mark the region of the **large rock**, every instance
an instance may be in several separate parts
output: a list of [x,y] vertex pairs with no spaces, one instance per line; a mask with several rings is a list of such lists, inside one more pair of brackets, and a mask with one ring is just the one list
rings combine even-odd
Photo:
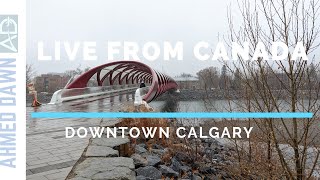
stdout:
[[199,170],[200,173],[203,174],[216,174],[217,172],[215,168],[207,167],[201,167]]
[[161,145],[155,144],[154,145],[153,143],[152,148],[156,149],[160,149],[163,150],[164,149]]
[[119,146],[123,144],[129,143],[129,139],[126,137],[124,138],[119,137],[115,138],[93,138],[92,141],[92,145],[102,146],[113,147]]
[[87,158],[82,162],[75,167],[74,172],[77,175],[73,178],[101,179],[115,179],[132,180],[136,179],[135,176],[133,160],[131,158],[119,157],[112,157],[108,158]]
[[210,147],[213,148],[220,148],[224,146],[218,141],[216,140],[214,141],[212,141]]
[[182,165],[181,164],[174,156],[171,160],[171,167],[174,171],[178,171],[179,172]]
[[191,167],[187,166],[180,166],[180,172],[186,173],[190,171],[191,171]]
[[137,176],[143,176],[147,178],[156,179],[161,179],[162,175],[162,174],[159,170],[154,167],[150,166],[145,166],[147,167],[141,167],[136,170],[137,174]]
[[164,165],[160,165],[160,168],[159,169],[162,173],[164,175],[167,177],[178,177],[179,175],[179,173],[175,171],[169,167],[168,167]]
[[87,150],[85,156],[90,157],[118,157],[119,155],[118,151],[113,149],[109,147],[103,146],[90,145]]
[[149,166],[157,166],[161,163],[161,159],[157,156],[156,156],[151,155],[147,156],[147,161]]
[[140,155],[135,153],[136,154],[131,155],[131,157],[133,160],[136,168],[147,166],[148,163],[147,160]]
[[91,180],[91,179],[80,177],[77,177],[69,179],[70,180]]
[[137,146],[139,146],[144,148],[147,149],[147,145],[145,143],[141,143],[136,145]]
[[135,147],[135,153],[141,154],[147,152],[147,151],[144,147],[137,145]]
[[200,176],[196,175],[192,175],[191,180],[202,180],[202,178]]
[[219,163],[226,160],[225,159],[223,156],[224,155],[218,154],[214,154],[212,157],[212,159]]
[[162,149],[151,149],[151,153],[156,154],[161,156],[166,153],[166,150]]
[[139,175],[141,176],[137,176],[136,179],[137,180],[146,180],[150,179],[143,176]]
[[175,156],[178,161],[182,162],[182,161],[190,163],[194,161],[186,154],[188,153],[177,152]]

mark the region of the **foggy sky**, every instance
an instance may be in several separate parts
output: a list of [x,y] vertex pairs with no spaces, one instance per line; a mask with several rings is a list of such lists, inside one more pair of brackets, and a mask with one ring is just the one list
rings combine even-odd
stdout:
[[[152,62],[146,60],[141,56],[142,62],[147,64],[160,71],[172,76],[178,75],[182,73],[190,73],[194,75],[200,70],[209,66],[220,66],[218,62],[210,60],[206,61],[200,61],[194,58],[193,51],[193,46],[200,41],[207,41],[211,44],[214,45],[226,35],[228,30],[227,10],[230,5],[235,17],[239,17],[236,1],[229,0],[225,1],[211,0],[158,0],[156,1],[144,0],[51,0],[27,0],[27,63],[33,65],[38,75],[39,74],[50,72],[61,72],[79,67],[84,68],[88,66],[92,67],[109,62],[106,58],[107,50],[106,41],[131,41],[138,42],[141,46],[148,41],[153,41],[157,42],[161,45],[163,41],[170,41],[174,43],[178,41],[184,41],[184,61],[175,60],[167,61],[162,60],[162,51],[160,58]],[[66,60],[65,53],[61,53],[62,56],[61,61],[38,61],[37,46],[37,41],[44,41],[46,50],[45,53],[49,55],[53,55],[54,41],[96,41],[98,45],[97,54],[99,61],[83,61],[81,53],[77,57],[75,61]],[[121,61],[122,54],[118,57]]]

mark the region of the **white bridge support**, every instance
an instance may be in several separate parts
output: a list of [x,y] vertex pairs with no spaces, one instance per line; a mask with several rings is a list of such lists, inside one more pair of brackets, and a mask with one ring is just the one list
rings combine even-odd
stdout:
[[130,85],[115,85],[111,86],[93,87],[80,88],[68,89],[61,89],[55,92],[53,95],[49,104],[58,104],[63,102],[75,100],[88,98],[93,97],[100,96],[108,94],[126,92],[134,91],[138,88],[136,84],[132,84]]

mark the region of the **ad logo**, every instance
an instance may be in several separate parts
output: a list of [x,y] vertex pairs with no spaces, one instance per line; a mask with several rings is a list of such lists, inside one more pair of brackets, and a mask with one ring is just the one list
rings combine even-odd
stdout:
[[18,51],[18,15],[0,15],[0,53],[17,53]]

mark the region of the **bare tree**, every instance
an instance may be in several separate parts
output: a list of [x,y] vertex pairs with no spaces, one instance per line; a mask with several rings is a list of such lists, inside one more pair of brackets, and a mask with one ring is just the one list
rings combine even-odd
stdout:
[[212,88],[218,88],[219,82],[219,73],[216,67],[210,67],[203,69],[198,72],[197,75],[199,77],[200,85],[203,88],[207,90],[210,90]]
[[32,64],[26,64],[26,84],[27,84],[31,83],[34,77],[36,72],[35,71]]
[[71,78],[77,75],[80,75],[85,72],[89,70],[91,68],[87,67],[83,69],[79,66],[80,67],[78,67],[74,70],[68,70],[64,72],[64,75]]
[[[238,140],[234,140],[238,154],[237,158],[239,163],[239,174],[260,175],[269,179],[277,179],[281,178],[292,179],[309,179],[319,174],[320,137],[319,132],[319,109],[320,81],[314,73],[320,62],[311,64],[301,59],[293,59],[289,53],[286,59],[278,61],[267,61],[260,57],[256,60],[248,61],[239,56],[237,61],[231,64],[224,64],[232,74],[237,75],[241,81],[239,85],[242,89],[237,95],[242,100],[234,100],[230,97],[226,97],[230,111],[235,111],[234,107],[247,112],[311,112],[315,115],[311,118],[271,119],[247,119],[247,125],[256,127],[255,136],[250,137],[244,146]],[[319,45],[319,1],[313,0],[278,0],[272,1],[258,0],[254,1],[242,0],[237,2],[241,13],[242,21],[240,28],[236,27],[231,13],[228,14],[230,33],[227,42],[236,42],[240,44],[247,42],[251,45],[249,56],[253,57],[254,50],[259,42],[264,42],[268,55],[272,55],[271,42],[282,41],[291,49],[300,41],[304,44],[306,53],[310,58]],[[281,85],[281,89],[274,89],[271,81]]]

